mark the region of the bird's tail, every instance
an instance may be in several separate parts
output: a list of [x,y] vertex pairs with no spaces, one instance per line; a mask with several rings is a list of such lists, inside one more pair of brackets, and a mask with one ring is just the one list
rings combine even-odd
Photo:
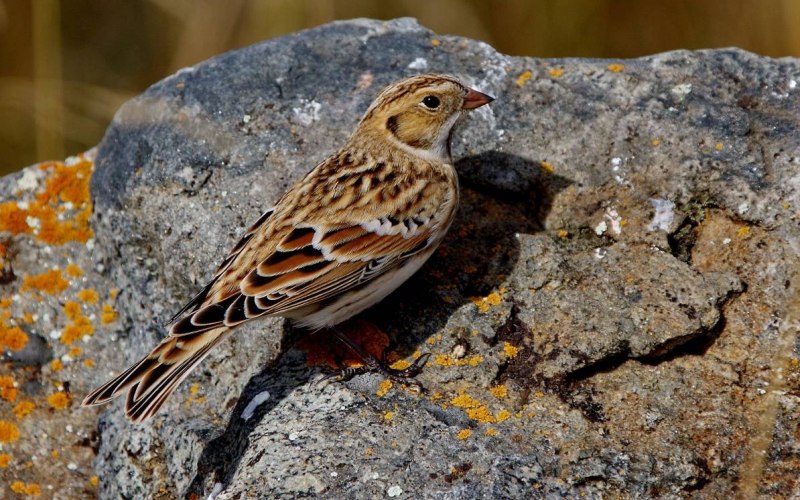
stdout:
[[164,339],[152,352],[119,375],[91,393],[83,400],[82,406],[90,406],[104,404],[116,398],[127,389],[128,393],[125,408],[126,413],[131,420],[138,422],[144,421],[155,413],[180,383],[209,353],[230,332],[230,328],[224,326],[202,332],[180,336],[170,336]]

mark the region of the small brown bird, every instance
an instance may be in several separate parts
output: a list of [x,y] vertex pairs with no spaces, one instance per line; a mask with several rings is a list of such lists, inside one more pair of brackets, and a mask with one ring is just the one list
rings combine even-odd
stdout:
[[[218,268],[212,280],[171,320],[169,334],[150,354],[84,398],[83,406],[104,404],[128,390],[125,412],[135,422],[152,416],[177,386],[237,324],[264,316],[284,316],[309,329],[331,328],[335,336],[384,373],[394,373],[333,327],[383,299],[418,270],[440,244],[454,217],[458,202],[458,179],[451,160],[450,141],[454,125],[465,112],[491,102],[494,98],[469,88],[451,75],[420,75],[397,82],[383,91],[365,113],[352,136],[344,146],[301,179],[247,231]],[[399,376],[415,374],[422,366],[418,363],[408,372]]]

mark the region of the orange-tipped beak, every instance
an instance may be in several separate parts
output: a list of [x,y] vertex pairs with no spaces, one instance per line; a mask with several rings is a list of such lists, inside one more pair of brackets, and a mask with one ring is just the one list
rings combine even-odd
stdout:
[[470,89],[465,97],[463,102],[462,109],[471,110],[492,102],[494,98],[490,96],[480,92],[473,89]]

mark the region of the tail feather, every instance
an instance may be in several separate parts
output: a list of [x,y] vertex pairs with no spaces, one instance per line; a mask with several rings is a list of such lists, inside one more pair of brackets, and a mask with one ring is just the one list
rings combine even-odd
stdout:
[[167,398],[190,373],[230,331],[227,327],[220,327],[194,335],[181,337],[168,336],[148,355],[116,377],[91,393],[82,401],[82,406],[98,405],[111,401],[127,390],[125,410],[128,417],[135,421],[140,422],[155,414]]

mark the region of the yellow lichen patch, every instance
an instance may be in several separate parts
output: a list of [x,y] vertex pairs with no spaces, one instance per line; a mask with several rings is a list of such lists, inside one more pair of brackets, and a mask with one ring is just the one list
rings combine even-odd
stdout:
[[722,143],[716,143],[714,147],[716,149],[714,150],[720,151],[724,149],[724,144]]
[[388,422],[394,419],[394,412],[390,411],[388,411],[384,413],[383,416],[384,421]]
[[558,78],[562,76],[564,74],[565,70],[562,68],[551,68],[548,72],[549,75],[554,78]]
[[93,487],[96,487],[99,483],[99,477],[96,475],[94,475],[90,477],[89,482]]
[[6,443],[18,441],[20,434],[19,430],[14,423],[4,420],[0,420],[0,443]]
[[13,408],[13,412],[18,420],[22,419],[28,415],[36,408],[35,404],[32,401],[26,400],[20,402]]
[[1,319],[0,321],[0,349],[6,348],[14,351],[18,351],[24,348],[28,341],[28,336],[22,329],[17,326],[8,327]]
[[545,161],[541,161],[540,160],[539,165],[542,170],[543,171],[547,173],[552,173],[555,171],[555,167],[549,162]]
[[471,419],[481,422],[488,423],[496,422],[496,418],[492,414],[487,407],[472,397],[465,393],[462,393],[454,398],[450,401],[452,405],[464,410]]
[[507,397],[508,393],[507,386],[503,385],[499,385],[492,387],[488,390],[492,395],[499,399],[503,399]]
[[651,141],[651,145],[653,146],[657,146],[660,145],[661,141],[659,138],[653,138]]
[[511,413],[507,410],[506,409],[502,409],[495,415],[495,419],[498,423],[506,420],[511,417]]
[[88,368],[92,368],[95,367],[95,363],[93,359],[89,358],[85,359],[83,361],[84,366]]
[[65,268],[65,272],[71,277],[76,278],[83,276],[83,271],[80,267],[73,263],[74,264],[70,264]]
[[538,398],[542,398],[546,396],[545,395],[543,392],[539,391],[538,391],[534,393],[534,396]]
[[524,72],[519,75],[515,82],[518,87],[521,87],[528,81],[532,78],[532,71],[528,70],[525,70]]
[[748,226],[741,226],[737,231],[737,236],[741,238],[746,238],[750,236],[750,227]]
[[562,229],[558,231],[557,234],[559,238],[566,238],[569,236],[569,232],[566,230],[564,229]]
[[96,290],[90,288],[88,289],[84,289],[78,292],[77,297],[82,301],[89,304],[96,304],[99,300],[99,296]]
[[485,432],[484,433],[486,436],[491,437],[496,436],[498,432],[497,429],[493,428],[487,428]]
[[12,460],[12,456],[8,454],[4,453],[0,455],[0,468],[7,468]]
[[389,391],[392,388],[393,384],[390,380],[385,380],[380,383],[380,384],[376,393],[377,396],[382,397],[386,395]]
[[83,349],[79,347],[75,346],[71,347],[67,355],[72,358],[76,358],[80,356],[83,352]]
[[47,398],[48,405],[53,408],[57,410],[62,410],[68,407],[70,402],[70,398],[66,393],[62,392],[55,392],[57,393],[50,394]]
[[511,359],[517,356],[519,352],[520,348],[517,347],[507,342],[504,342],[503,349],[505,356]]
[[612,63],[607,66],[607,69],[612,72],[616,73],[620,72],[624,70],[624,65],[619,63]]
[[115,300],[117,298],[119,291],[117,288],[112,288],[109,292],[109,297],[111,300]]
[[118,316],[117,313],[110,304],[107,303],[102,305],[101,319],[101,323],[104,325],[110,324],[116,320]]
[[39,496],[41,493],[41,489],[39,485],[34,483],[25,483],[19,480],[14,480],[10,487],[13,492],[27,496]]
[[60,454],[60,452],[59,451],[54,449],[54,450],[51,451],[51,457],[55,459],[59,458]]
[[13,299],[10,297],[5,297],[1,299],[0,300],[0,308],[5,309],[6,309],[13,303]]
[[5,400],[11,402],[15,402],[17,395],[17,389],[14,387],[15,383],[13,377],[6,375],[0,377],[0,397]]
[[463,429],[457,434],[457,438],[460,440],[465,440],[469,438],[472,434],[472,431],[469,429]]
[[68,281],[64,279],[60,270],[55,268],[38,275],[25,276],[23,279],[22,291],[35,290],[52,295],[59,293],[66,289],[69,285]]
[[484,357],[481,355],[474,355],[459,359],[455,359],[449,355],[445,354],[437,354],[434,358],[434,364],[444,367],[459,366],[468,366],[475,367],[484,361]]
[[438,39],[434,38],[431,40],[431,44],[435,47],[440,45],[441,43],[442,42]]
[[50,363],[50,367],[53,372],[57,372],[63,369],[63,362],[59,359],[53,359]]

